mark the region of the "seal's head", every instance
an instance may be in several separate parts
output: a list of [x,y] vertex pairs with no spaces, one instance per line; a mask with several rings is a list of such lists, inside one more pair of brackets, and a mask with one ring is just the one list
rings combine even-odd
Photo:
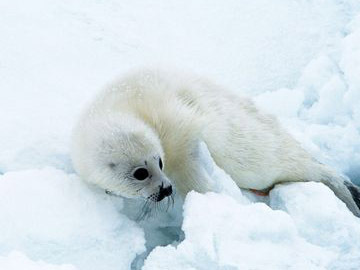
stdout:
[[107,115],[103,115],[93,119],[89,116],[76,127],[73,133],[72,158],[76,170],[85,180],[101,187],[108,193],[119,195],[129,198],[143,198],[155,202],[160,201],[172,194],[172,185],[166,176],[163,171],[164,163],[164,153],[159,139],[153,130],[140,120],[132,116],[116,115],[117,114]]

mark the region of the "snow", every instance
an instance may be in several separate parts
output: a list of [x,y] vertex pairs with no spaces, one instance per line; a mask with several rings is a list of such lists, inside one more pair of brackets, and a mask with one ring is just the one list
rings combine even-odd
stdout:
[[28,270],[76,270],[76,268],[70,265],[53,265],[39,261],[35,262],[30,260],[26,256],[19,252],[18,252],[13,251],[10,255],[4,257],[0,255],[0,269],[13,270],[25,269]]
[[316,158],[350,177],[353,182],[360,184],[360,5],[357,0],[299,1],[264,0],[244,1],[150,1],[91,1],[0,0],[0,103],[0,270],[35,269],[87,270],[101,269],[359,269],[360,262],[360,223],[326,186],[314,183],[295,183],[277,186],[266,199],[238,189],[229,176],[215,166],[203,144],[203,166],[215,184],[214,193],[200,194],[192,192],[184,199],[176,198],[174,208],[146,221],[135,221],[141,203],[111,196],[82,182],[74,173],[69,155],[69,146],[71,130],[82,108],[102,86],[120,74],[134,67],[153,66],[171,67],[204,75],[235,92],[251,96],[262,110],[275,114],[284,126]]
[[[309,243],[301,238],[290,216],[281,211],[274,211],[261,202],[249,205],[242,205],[232,198],[224,195],[210,193],[205,195],[190,193],[184,207],[184,222],[182,228],[185,233],[185,240],[176,248],[172,246],[155,248],[146,261],[144,269],[265,269],[288,269],[290,265],[294,269],[320,269],[319,266],[326,265],[334,254]],[[212,209],[210,215],[203,209]]]
[[256,96],[255,101],[262,109],[278,116],[284,125],[316,158],[325,163],[348,175],[355,182],[360,184],[360,126],[359,119],[360,97],[360,72],[359,68],[360,54],[360,31],[359,16],[356,17],[345,26],[343,31],[347,31],[346,35],[339,41],[337,46],[324,49],[320,54],[308,63],[303,70],[296,85],[292,88],[280,88],[273,91],[266,91]]
[[105,261],[108,269],[128,269],[136,255],[145,250],[145,241],[143,231],[134,222],[118,212],[122,207],[122,200],[116,201],[102,192],[93,191],[82,182],[74,175],[68,175],[62,171],[51,168],[45,168],[40,170],[30,170],[5,173],[0,179],[0,251],[5,253],[15,249],[24,253],[32,258],[57,263],[65,264],[70,263],[81,269],[101,269]]

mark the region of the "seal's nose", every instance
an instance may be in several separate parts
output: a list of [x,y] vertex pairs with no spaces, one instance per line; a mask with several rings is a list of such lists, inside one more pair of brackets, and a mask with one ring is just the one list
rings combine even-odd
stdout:
[[160,201],[166,197],[170,196],[172,193],[172,187],[170,184],[169,186],[164,188],[162,184],[160,187],[159,193],[157,197],[157,201]]

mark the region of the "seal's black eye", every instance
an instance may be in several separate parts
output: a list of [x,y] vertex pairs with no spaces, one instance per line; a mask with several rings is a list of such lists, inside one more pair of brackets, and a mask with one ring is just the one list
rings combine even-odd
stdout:
[[135,171],[133,174],[134,178],[136,178],[138,180],[145,180],[149,175],[149,173],[147,169],[143,168],[140,168],[136,170]]
[[108,163],[109,167],[113,169],[116,165],[115,163],[109,163],[109,165]]
[[162,160],[160,157],[159,162],[159,166],[162,171],[163,165]]

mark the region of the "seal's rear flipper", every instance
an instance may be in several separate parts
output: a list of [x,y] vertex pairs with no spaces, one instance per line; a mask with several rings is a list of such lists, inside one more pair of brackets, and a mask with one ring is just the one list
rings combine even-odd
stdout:
[[351,194],[354,201],[360,210],[360,187],[359,187],[348,181],[344,181],[345,186],[347,187]]
[[328,186],[335,194],[335,195],[345,203],[349,209],[355,216],[360,217],[360,187],[354,185],[347,177],[338,174],[334,171],[323,165],[320,169],[321,173],[318,178],[320,182],[321,182]]

